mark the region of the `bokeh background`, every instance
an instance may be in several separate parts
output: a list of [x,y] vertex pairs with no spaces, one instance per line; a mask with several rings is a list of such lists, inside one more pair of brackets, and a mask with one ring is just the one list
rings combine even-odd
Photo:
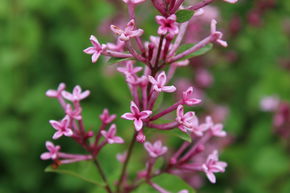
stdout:
[[[108,107],[111,112],[120,115],[128,110],[129,95],[122,76],[114,71],[112,66],[107,67],[104,57],[95,64],[90,63],[90,57],[81,51],[90,45],[88,39],[91,34],[96,35],[101,42],[113,41],[112,34],[109,30],[109,23],[118,23],[121,17],[126,19],[126,10],[121,0],[69,0],[0,0],[0,193],[67,192],[73,193],[84,192],[93,192],[95,186],[70,176],[43,172],[49,162],[39,160],[39,155],[45,150],[44,142],[50,138],[54,131],[47,122],[51,119],[60,119],[63,115],[56,101],[45,96],[45,91],[50,88],[56,88],[59,82],[65,82],[70,91],[76,83],[91,91],[91,96],[83,102],[85,122],[88,128],[96,129],[100,124],[98,117],[103,108]],[[228,162],[229,166],[225,174],[218,175],[218,182],[215,186],[206,182],[197,192],[234,193],[290,193],[290,157],[289,138],[279,135],[273,127],[273,112],[262,112],[260,102],[263,97],[274,95],[286,103],[290,101],[290,0],[240,0],[235,6],[218,0],[213,5],[217,10],[221,28],[230,46],[226,49],[215,46],[211,52],[193,62],[192,66],[178,72],[178,76],[193,82],[196,72],[195,63],[206,60],[207,68],[212,77],[212,85],[202,89],[211,102],[226,108],[225,128],[231,136],[230,142],[222,152],[222,159]],[[156,25],[154,21],[154,10],[146,4],[138,8],[139,22],[146,31],[145,38],[150,34],[156,34]],[[131,134],[132,126],[125,121],[117,120],[119,131],[125,138]],[[68,139],[63,139],[59,142],[67,152],[81,152],[79,148]],[[125,147],[113,146],[109,148],[113,156]],[[108,164],[114,164],[116,160],[112,157],[104,161]],[[286,130],[290,128],[289,122]]]

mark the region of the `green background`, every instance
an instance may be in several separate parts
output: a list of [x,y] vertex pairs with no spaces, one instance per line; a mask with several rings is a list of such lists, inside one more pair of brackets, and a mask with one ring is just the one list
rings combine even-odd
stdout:
[[[85,122],[88,128],[96,129],[99,125],[98,114],[106,107],[118,115],[128,111],[129,95],[122,76],[118,74],[108,76],[103,58],[93,65],[89,56],[81,51],[90,45],[88,39],[91,34],[96,35],[101,42],[113,41],[113,37],[109,30],[110,19],[126,10],[123,3],[116,7],[104,0],[0,0],[0,193],[11,193],[90,192],[95,186],[73,177],[51,173],[43,173],[49,162],[39,160],[39,155],[45,150],[44,142],[52,137],[53,131],[47,120],[61,118],[63,114],[56,101],[45,96],[45,91],[50,88],[56,88],[59,82],[66,82],[69,91],[77,84],[91,91],[91,95],[83,104]],[[263,13],[261,26],[251,26],[246,19],[257,1],[247,0],[241,1],[234,5],[220,2],[214,4],[220,9],[222,31],[227,31],[231,20],[235,15],[241,18],[241,31],[234,37],[224,36],[230,45],[227,49],[216,47],[206,56],[216,58],[215,63],[210,69],[215,79],[213,86],[206,90],[208,96],[215,102],[229,107],[230,112],[225,125],[226,130],[236,139],[223,153],[222,159],[229,163],[226,173],[218,175],[218,183],[214,185],[207,183],[199,192],[251,193],[290,192],[290,166],[289,151],[280,137],[272,132],[272,114],[260,112],[259,101],[263,96],[275,94],[284,100],[290,102],[290,72],[281,67],[281,59],[289,59],[289,40],[290,0],[277,0],[277,6]],[[154,21],[155,10],[143,6],[138,12],[145,30],[145,37],[156,32],[157,26]],[[120,134],[127,139],[131,136],[132,126],[126,121],[118,119],[117,122]],[[80,153],[80,148],[68,139],[62,139],[57,142],[67,152]],[[104,164],[115,164],[115,154],[124,150],[125,146],[115,146],[108,147],[111,154]],[[233,62],[228,61],[225,55],[232,51],[239,57]],[[181,70],[177,76],[191,77],[186,70]],[[131,168],[141,168],[145,166],[133,162]],[[135,155],[143,154],[140,149]]]

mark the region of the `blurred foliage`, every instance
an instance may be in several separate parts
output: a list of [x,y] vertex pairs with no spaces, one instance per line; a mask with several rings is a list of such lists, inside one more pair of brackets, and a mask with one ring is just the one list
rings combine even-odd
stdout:
[[[58,119],[62,117],[62,112],[55,101],[46,97],[44,93],[49,88],[56,88],[59,82],[66,82],[70,91],[76,83],[91,91],[91,95],[83,104],[85,122],[89,129],[96,129],[99,125],[98,116],[105,106],[118,115],[128,110],[129,95],[121,75],[109,75],[104,69],[105,62],[103,57],[97,64],[91,64],[89,57],[81,52],[89,45],[88,36],[95,33],[101,41],[112,40],[95,28],[104,24],[104,19],[110,18],[120,11],[106,0],[75,0],[69,1],[49,0],[1,0],[0,5],[0,157],[0,193],[65,192],[97,192],[93,185],[69,176],[43,172],[48,162],[40,161],[39,156],[44,150],[44,141],[49,140],[53,132],[48,123],[48,119]],[[241,0],[234,6],[223,3],[215,3],[220,8],[225,32],[229,27],[229,23],[234,16],[240,16],[242,28],[236,36],[225,35],[230,46],[226,49],[215,48],[206,56],[214,59],[214,66],[209,70],[214,74],[215,84],[205,92],[216,102],[230,107],[230,112],[225,127],[234,137],[234,142],[223,153],[221,158],[230,163],[227,172],[218,176],[218,183],[214,185],[206,184],[199,192],[253,193],[290,192],[290,165],[289,152],[280,139],[272,132],[271,114],[260,113],[259,102],[263,96],[274,94],[290,102],[290,72],[281,66],[281,59],[289,59],[289,30],[290,0],[278,0],[275,8],[264,13],[261,26],[248,25],[247,18],[249,12],[257,1]],[[119,167],[115,160],[116,153],[124,151],[125,146],[112,145],[109,151],[103,151],[101,162],[108,173],[115,172]],[[143,20],[141,21],[146,30],[145,37],[156,31],[156,26],[154,22],[153,11],[148,8],[144,14],[139,7],[138,12]],[[65,151],[78,153],[82,150],[69,139],[62,139],[58,142]],[[131,136],[132,126],[126,121],[117,119],[119,130],[126,139]],[[134,164],[129,165],[131,170],[144,168],[144,163],[133,159]],[[226,53],[233,53],[238,57],[233,63],[227,60]],[[142,150],[134,152],[144,158]]]

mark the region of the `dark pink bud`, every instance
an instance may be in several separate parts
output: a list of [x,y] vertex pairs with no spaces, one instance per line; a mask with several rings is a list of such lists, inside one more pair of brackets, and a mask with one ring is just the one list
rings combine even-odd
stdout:
[[144,143],[146,139],[146,137],[143,133],[143,131],[139,131],[136,137],[137,142],[142,143]]
[[166,15],[166,5],[165,5],[163,0],[151,0],[154,6],[162,15]]

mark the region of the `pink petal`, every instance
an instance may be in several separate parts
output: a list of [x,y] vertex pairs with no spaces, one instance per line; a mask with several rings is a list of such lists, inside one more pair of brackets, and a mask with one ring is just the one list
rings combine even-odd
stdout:
[[93,47],[89,47],[83,50],[83,52],[87,54],[92,54],[96,52],[96,49]]
[[108,136],[113,137],[116,135],[116,125],[114,124],[113,123],[109,129],[108,134]]
[[81,100],[89,96],[90,95],[90,91],[88,90],[84,91],[84,92],[80,94],[80,100]]
[[155,18],[157,23],[161,25],[163,25],[164,24],[166,20],[165,17],[161,16],[156,16]]
[[49,90],[46,92],[46,96],[51,97],[53,98],[58,96],[58,92],[54,90]]
[[177,109],[177,117],[181,118],[181,116],[182,118],[184,113],[183,106],[182,105],[179,105]]
[[159,85],[164,86],[166,84],[166,80],[167,80],[165,72],[164,71],[160,73],[157,78],[157,81]]
[[124,140],[120,137],[116,136],[113,138],[115,144],[116,143],[120,143],[118,144],[124,143]]
[[62,131],[59,131],[55,132],[55,133],[52,138],[55,139],[56,139],[60,138],[63,134],[63,132]]
[[131,38],[136,37],[142,36],[144,32],[145,31],[141,29],[137,29],[137,30],[132,31],[128,34],[131,34],[129,35]]
[[126,31],[130,31],[134,30],[135,26],[135,22],[134,19],[131,19],[128,23],[126,27]]
[[221,46],[226,47],[228,46],[227,42],[223,40],[219,40],[221,39],[217,40],[217,44],[218,42]]
[[47,160],[51,158],[51,156],[49,152],[44,152],[46,153],[42,153],[40,157],[42,160]]
[[100,55],[100,52],[96,52],[92,55],[92,59],[91,57],[93,63],[97,62],[98,59]]
[[153,151],[152,150],[152,144],[149,142],[145,142],[144,144],[144,148],[149,152]]
[[164,86],[162,89],[163,92],[166,92],[171,93],[176,91],[176,88],[173,86]]
[[234,4],[238,2],[238,0],[224,0],[224,1],[229,3]]
[[152,111],[148,110],[144,110],[146,111],[142,111],[139,115],[141,120],[142,119],[145,119],[149,117],[152,113]]
[[101,134],[106,138],[108,138],[107,131],[103,130],[102,129]]
[[121,118],[129,120],[134,120],[135,119],[135,115],[131,113],[126,113],[122,115]]
[[142,120],[139,119],[135,119],[134,122],[135,127],[137,131],[140,131],[142,129],[143,125],[143,124]]
[[99,48],[100,46],[100,44],[96,37],[93,35],[91,35],[90,38],[90,40],[94,47]]
[[210,182],[214,184],[215,182],[216,184],[216,179],[215,175],[211,172],[206,172],[206,174]]
[[62,128],[61,122],[60,124],[59,122],[52,120],[49,121],[49,122],[54,129],[59,130]]
[[64,98],[70,101],[73,101],[74,100],[74,96],[70,93],[66,91],[62,91],[61,93]]
[[123,30],[122,30],[118,27],[114,25],[111,25],[110,27],[113,32],[118,35],[122,35],[120,34],[124,33]]
[[72,130],[68,128],[69,129],[67,129],[62,133],[66,136],[69,137],[73,135],[73,131]]
[[140,113],[139,109],[136,104],[132,101],[131,102],[130,109],[133,114],[135,115]]
[[46,145],[45,143],[47,149],[50,151],[55,149],[55,147],[53,143],[49,141],[46,141]]
[[157,83],[157,82],[152,76],[148,76],[149,82],[154,85],[158,84]]
[[216,27],[217,21],[214,19],[212,19],[211,22],[211,32],[212,34],[216,32]]

